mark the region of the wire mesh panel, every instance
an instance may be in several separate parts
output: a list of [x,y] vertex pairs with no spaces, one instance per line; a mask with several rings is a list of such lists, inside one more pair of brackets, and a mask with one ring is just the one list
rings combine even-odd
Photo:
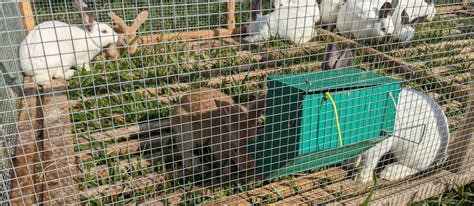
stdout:
[[472,2],[452,0],[235,0],[133,0],[71,1],[59,0],[11,1],[1,3],[0,46],[2,73],[2,121],[4,142],[2,148],[2,202],[17,205],[45,204],[50,205],[74,204],[89,205],[117,204],[188,205],[256,204],[260,205],[335,204],[407,204],[439,195],[455,186],[472,183],[474,136],[473,15]]
[[19,68],[19,64],[17,56],[19,48],[11,45],[18,45],[24,36],[22,21],[18,6],[14,3],[0,3],[0,15],[2,20],[0,24],[0,67],[2,74],[0,78],[0,94],[1,98],[0,105],[1,110],[0,123],[1,127],[0,131],[1,135],[1,148],[0,152],[1,156],[0,167],[1,172],[0,195],[1,202],[8,202],[9,198],[10,182],[13,165],[13,163],[9,157],[14,156],[15,142],[19,132],[17,128],[18,116],[17,110],[19,105],[18,98],[22,93],[19,88],[19,83],[23,82]]

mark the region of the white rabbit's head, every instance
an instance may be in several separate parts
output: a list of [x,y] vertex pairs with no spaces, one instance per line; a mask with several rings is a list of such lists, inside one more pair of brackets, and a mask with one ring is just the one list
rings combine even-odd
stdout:
[[288,5],[292,2],[289,0],[274,0],[273,6],[275,7],[273,8],[279,8],[286,5]]
[[425,0],[428,5],[427,9],[426,10],[427,17],[425,18],[430,21],[434,18],[436,14],[436,10],[434,2],[434,0]]
[[418,23],[423,23],[427,16],[417,17],[410,21],[410,18],[408,14],[404,8],[400,16],[396,16],[396,18],[400,18],[396,20],[397,24],[397,28],[393,35],[393,40],[398,41],[408,41],[414,38],[415,34],[415,25]]
[[113,30],[111,26],[105,23],[101,23],[94,21],[94,14],[82,0],[75,0],[74,3],[75,7],[80,11],[82,20],[84,25],[85,32],[87,33],[87,38],[92,40],[94,44],[100,47],[104,47],[108,45],[117,41],[117,33]]
[[392,19],[392,16],[395,8],[398,4],[398,0],[392,0],[392,3],[388,2],[386,2],[379,8],[378,13],[379,22],[377,30],[379,32],[378,36],[384,36],[388,37],[392,35],[394,33],[395,29],[395,25]]

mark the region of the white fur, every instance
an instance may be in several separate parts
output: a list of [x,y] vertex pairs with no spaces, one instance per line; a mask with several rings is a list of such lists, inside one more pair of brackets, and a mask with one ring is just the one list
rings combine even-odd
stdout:
[[394,12],[392,18],[393,21],[395,26],[394,32],[392,36],[392,40],[395,41],[399,41],[403,42],[404,41],[408,41],[412,40],[415,36],[415,28],[411,25],[407,25],[402,23],[402,14],[403,8],[401,7],[397,7]]
[[351,35],[356,38],[379,38],[379,40],[382,40],[389,35],[393,34],[395,28],[391,16],[387,16],[387,18],[379,18],[379,10],[386,1],[380,0],[349,0],[346,2],[342,3],[337,18],[336,29],[344,35],[347,36]]
[[279,0],[275,2],[276,8],[273,12],[266,15],[258,15],[256,20],[249,23],[248,32],[250,35],[243,39],[250,43],[269,39],[273,36],[279,36],[292,42],[301,44],[310,41],[315,34],[314,27],[315,22],[319,20],[320,16],[317,2],[314,0],[292,0],[297,2],[296,3],[292,2],[284,5],[279,3]]
[[392,19],[395,25],[395,30],[392,37],[392,40],[397,41],[408,41],[412,40],[415,36],[415,29],[413,25],[402,24],[402,20],[401,15],[404,9],[408,15],[410,21],[414,20],[414,19],[426,16],[426,20],[431,21],[434,17],[436,13],[436,10],[433,2],[428,3],[424,0],[401,0],[399,6],[395,10]]
[[[441,142],[448,140],[440,137],[449,137],[446,117],[439,106],[428,96],[411,89],[402,89],[399,98],[399,102],[397,108],[397,112],[394,135],[379,143],[362,154],[362,159],[363,165],[359,177],[363,183],[372,181],[372,175],[377,163],[382,156],[388,152],[391,151],[398,162],[387,166],[382,172],[381,177],[388,180],[398,180],[427,169],[431,166],[442,161],[447,148],[447,142]],[[420,127],[412,127],[426,124],[426,129],[424,130]]]
[[434,0],[400,0],[399,6],[397,7],[403,8],[401,9],[405,8],[410,17],[410,20],[415,18],[418,17],[427,16],[426,20],[431,21],[432,21],[436,14],[436,10]]
[[41,85],[49,82],[53,78],[64,79],[69,80],[74,74],[75,70],[72,70],[71,67],[83,67],[87,70],[90,70],[90,60],[99,53],[103,47],[111,43],[115,42],[114,37],[116,34],[111,27],[106,24],[94,22],[92,31],[85,30],[81,27],[77,25],[71,25],[63,22],[55,21],[49,21],[37,25],[33,30],[29,32],[25,39],[21,43],[19,52],[20,58],[20,63],[23,73],[26,75],[34,76],[35,81]]
[[321,21],[320,19],[321,24],[325,25],[330,24],[335,24],[337,21],[338,12],[339,12],[341,4],[341,0],[322,0],[320,5]]

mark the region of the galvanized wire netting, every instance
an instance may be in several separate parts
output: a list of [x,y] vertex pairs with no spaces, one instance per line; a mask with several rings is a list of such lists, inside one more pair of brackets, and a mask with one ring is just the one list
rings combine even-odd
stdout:
[[[73,3],[82,1],[31,1],[31,18],[39,28],[22,27],[20,11],[27,18],[24,1],[1,3],[0,48],[3,78],[2,82],[2,119],[18,123],[1,135],[5,140],[2,152],[2,200],[21,205],[42,204],[172,204],[331,204],[336,203],[361,204],[368,199],[378,203],[405,204],[438,195],[455,184],[465,184],[472,181],[474,95],[473,64],[473,19],[472,3],[454,0],[378,1],[299,0],[185,1],[180,0],[88,1],[78,7]],[[22,87],[21,97],[8,91]],[[108,23],[99,25],[89,21],[91,17],[97,22]],[[22,44],[27,29],[27,42]]]

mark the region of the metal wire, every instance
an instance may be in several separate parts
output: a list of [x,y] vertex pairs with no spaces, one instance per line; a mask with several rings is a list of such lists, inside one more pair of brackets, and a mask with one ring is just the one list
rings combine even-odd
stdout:
[[[325,204],[342,203],[361,204],[369,200],[376,204],[405,204],[437,196],[456,185],[472,183],[472,164],[474,102],[472,8],[472,1],[446,0],[383,1],[379,0],[275,0],[208,1],[198,0],[125,0],[84,1],[78,10],[73,1],[53,0],[5,1],[0,3],[0,69],[1,122],[0,202],[15,205],[49,204],[86,205],[119,204],[184,204],[188,205],[249,203],[258,204]],[[435,181],[450,182],[443,185],[427,184]],[[90,24],[89,17],[103,24]],[[110,11],[122,19],[112,19]],[[33,21],[37,27],[27,26]]]

